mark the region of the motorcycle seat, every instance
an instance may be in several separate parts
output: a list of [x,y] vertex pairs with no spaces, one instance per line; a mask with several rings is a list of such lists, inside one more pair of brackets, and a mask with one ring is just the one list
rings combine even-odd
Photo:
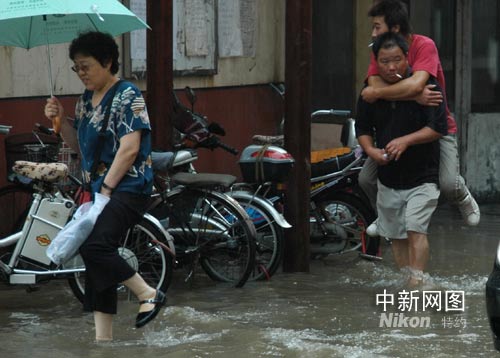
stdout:
[[311,163],[317,163],[324,160],[350,153],[351,149],[347,147],[338,147],[334,148],[331,148],[313,151],[311,153]]
[[315,163],[311,163],[311,176],[312,178],[321,176],[337,172],[342,170],[357,159],[354,151],[349,151],[348,153],[325,159],[321,161]]
[[153,151],[151,154],[152,162],[152,167],[154,171],[166,172],[171,169],[175,167],[187,164],[197,159],[197,154],[196,150],[186,149],[177,151],[157,152]]

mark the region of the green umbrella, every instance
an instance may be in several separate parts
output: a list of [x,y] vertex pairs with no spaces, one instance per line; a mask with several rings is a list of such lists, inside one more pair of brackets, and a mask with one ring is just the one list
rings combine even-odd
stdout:
[[[149,28],[149,26],[117,0],[0,0],[0,46],[13,46],[27,49],[46,44],[48,53],[50,44],[55,44],[69,42],[85,31],[95,31],[106,32],[114,36],[137,29]],[[49,75],[51,97],[53,93],[53,88],[50,59],[49,53]]]

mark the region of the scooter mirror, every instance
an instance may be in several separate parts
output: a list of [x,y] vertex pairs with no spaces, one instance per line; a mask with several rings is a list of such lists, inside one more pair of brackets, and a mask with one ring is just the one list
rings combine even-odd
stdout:
[[187,86],[186,85],[185,90],[186,96],[191,105],[192,109],[194,108],[194,105],[196,101],[197,100],[196,95],[194,91],[191,87]]
[[210,132],[211,133],[221,136],[225,136],[226,134],[226,133],[223,127],[219,124],[215,122],[213,122],[208,125],[208,129]]

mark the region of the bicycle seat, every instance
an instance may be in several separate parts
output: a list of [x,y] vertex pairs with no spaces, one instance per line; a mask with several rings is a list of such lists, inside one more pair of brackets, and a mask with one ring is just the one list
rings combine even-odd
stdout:
[[172,180],[177,184],[193,187],[205,187],[222,186],[228,189],[236,181],[236,177],[232,175],[223,174],[201,173],[187,173],[181,172],[172,176]]
[[258,145],[264,145],[268,144],[271,145],[275,145],[283,147],[284,143],[284,135],[269,136],[261,135],[254,135],[252,138],[252,143]]
[[66,164],[62,163],[41,163],[25,161],[16,161],[12,169],[15,173],[31,179],[52,183],[56,182],[67,177],[68,173],[68,168]]

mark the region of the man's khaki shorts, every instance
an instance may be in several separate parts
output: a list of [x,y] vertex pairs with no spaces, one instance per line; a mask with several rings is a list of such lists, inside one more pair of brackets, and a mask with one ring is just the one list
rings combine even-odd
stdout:
[[377,207],[378,213],[378,231],[381,236],[393,239],[407,239],[407,231],[413,231],[418,233],[427,234],[428,227],[433,213],[436,209],[440,192],[436,184],[430,183],[425,183],[417,187],[411,189],[399,190],[386,187],[378,181]]

